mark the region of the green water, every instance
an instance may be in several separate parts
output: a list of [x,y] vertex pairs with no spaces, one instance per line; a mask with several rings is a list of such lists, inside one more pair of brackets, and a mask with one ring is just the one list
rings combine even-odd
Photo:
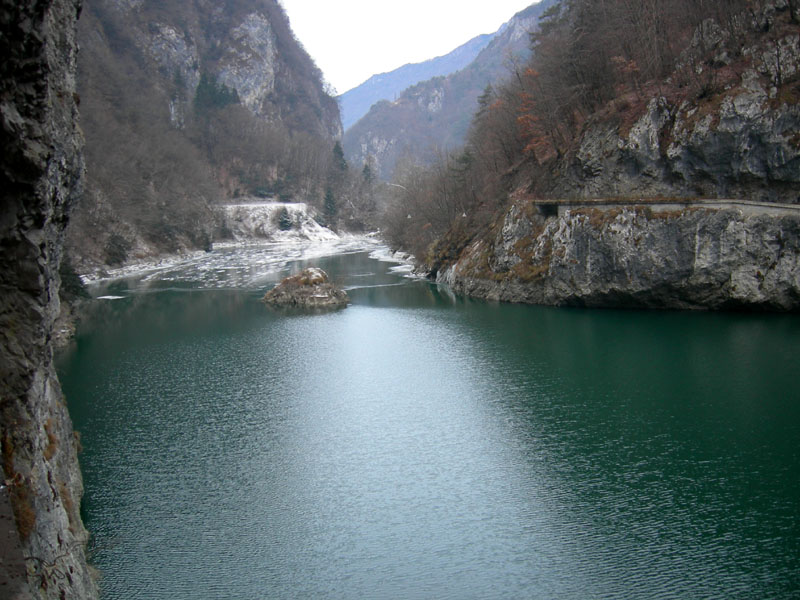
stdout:
[[800,320],[798,316],[597,311],[489,304],[452,297],[447,290],[387,273],[389,266],[360,253],[314,260],[350,291],[353,305],[343,311],[321,315],[276,314],[257,302],[264,289],[163,280],[118,282],[99,293],[125,297],[96,302],[72,349],[59,358],[59,370],[75,425],[82,433],[86,524],[93,534],[92,551],[106,599],[441,598],[800,598],[800,395],[797,384]]

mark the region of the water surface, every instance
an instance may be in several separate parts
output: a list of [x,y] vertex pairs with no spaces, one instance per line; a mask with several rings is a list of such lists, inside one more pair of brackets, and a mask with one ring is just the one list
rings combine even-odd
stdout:
[[[225,279],[224,269],[180,271],[116,282],[94,293],[121,298],[95,302],[73,348],[59,359],[60,373],[75,424],[82,434],[86,524],[93,534],[93,559],[103,574],[104,599],[295,598],[790,598],[800,595],[800,407],[796,381],[800,319],[796,316],[574,310],[492,304],[456,298],[443,288],[402,278],[364,252],[313,260],[349,291],[354,304],[343,311],[313,315],[275,313],[258,302],[270,277]],[[247,273],[247,258],[233,250],[211,259],[237,273]],[[287,264],[282,275],[307,263]]]

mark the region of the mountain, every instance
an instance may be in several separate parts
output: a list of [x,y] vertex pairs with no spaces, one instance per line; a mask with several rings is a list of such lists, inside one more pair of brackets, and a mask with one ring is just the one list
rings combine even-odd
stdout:
[[67,252],[81,272],[134,259],[191,248],[208,247],[221,222],[215,207],[223,199],[251,194],[293,196],[322,203],[326,162],[342,131],[337,101],[325,92],[320,71],[295,38],[279,0],[85,0],[79,28],[78,88],[86,147],[86,190],[75,211],[68,231]]
[[536,39],[535,54],[506,83],[482,97],[465,146],[427,167],[406,167],[400,174],[381,232],[392,247],[412,252],[432,277],[457,292],[494,300],[569,306],[800,311],[800,66],[799,5],[776,0],[731,0],[722,4],[684,0],[633,5],[626,0],[569,0],[548,14]]
[[424,162],[432,160],[440,149],[460,146],[464,141],[472,116],[478,108],[478,99],[488,86],[509,76],[508,66],[512,60],[523,63],[530,54],[528,33],[536,28],[540,17],[556,0],[544,0],[519,12],[496,32],[489,43],[469,65],[457,72],[427,80],[408,88],[394,101],[383,100],[374,105],[364,117],[346,131],[343,141],[346,157],[351,164],[361,165],[371,157],[376,164],[379,176],[384,179],[391,178],[399,158],[408,155]]
[[360,85],[346,92],[339,97],[341,107],[343,127],[346,130],[364,116],[375,103],[381,100],[393,100],[405,89],[415,84],[435,77],[448,75],[465,67],[472,62],[493,38],[493,34],[484,34],[474,38],[445,55],[419,63],[407,64],[387,73],[374,75]]

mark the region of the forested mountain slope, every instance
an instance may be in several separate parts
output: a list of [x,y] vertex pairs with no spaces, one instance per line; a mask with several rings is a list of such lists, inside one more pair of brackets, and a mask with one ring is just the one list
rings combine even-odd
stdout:
[[367,113],[372,105],[381,100],[393,100],[407,88],[420,82],[436,77],[448,75],[465,67],[473,61],[477,56],[492,40],[494,34],[484,34],[474,38],[445,55],[428,60],[421,63],[406,64],[392,71],[375,75],[356,87],[343,93],[339,98],[341,104],[343,128],[347,130]]
[[218,223],[214,205],[226,197],[256,193],[295,196],[321,203],[324,195],[324,178],[335,140],[342,134],[337,102],[324,91],[321,73],[294,37],[278,0],[86,0],[79,24],[80,44],[78,87],[86,142],[86,188],[68,231],[69,257],[84,269],[99,264],[118,264],[134,257],[209,245]]
[[385,179],[391,178],[398,160],[405,156],[424,162],[431,162],[441,149],[452,149],[463,144],[472,116],[478,106],[478,99],[488,86],[509,77],[515,61],[522,65],[529,55],[529,32],[536,28],[539,18],[555,0],[543,0],[514,15],[512,19],[500,28],[491,41],[468,66],[450,75],[421,82],[405,90],[395,102],[386,100],[376,103],[361,120],[347,130],[343,141],[346,157],[352,164],[361,165],[371,157],[376,163],[380,176]]
[[[383,229],[394,246],[410,249],[434,276],[469,294],[560,305],[800,309],[800,214],[791,206],[777,210],[768,203],[800,203],[800,6],[786,0],[731,0],[724,3],[683,0],[631,3],[624,0],[565,0],[543,20],[531,60],[519,70],[518,76],[483,96],[465,146],[426,169],[408,169],[397,181],[396,201]],[[688,206],[697,197],[766,202],[766,207],[737,204]],[[576,205],[577,200],[603,198],[603,204]],[[545,199],[570,199],[570,206],[561,208]]]

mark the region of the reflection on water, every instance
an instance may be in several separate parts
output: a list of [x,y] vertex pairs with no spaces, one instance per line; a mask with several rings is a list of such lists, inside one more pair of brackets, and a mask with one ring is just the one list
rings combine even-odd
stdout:
[[330,314],[282,316],[260,304],[261,288],[146,292],[140,281],[116,282],[106,290],[125,299],[95,302],[74,347],[60,359],[60,372],[76,426],[83,433],[87,523],[95,537],[95,557],[107,598],[707,598],[790,597],[800,589],[800,458],[796,450],[800,421],[795,380],[800,322],[797,317],[567,310],[482,303],[458,297],[435,285],[401,278],[363,252],[315,260],[351,295],[351,307]]

